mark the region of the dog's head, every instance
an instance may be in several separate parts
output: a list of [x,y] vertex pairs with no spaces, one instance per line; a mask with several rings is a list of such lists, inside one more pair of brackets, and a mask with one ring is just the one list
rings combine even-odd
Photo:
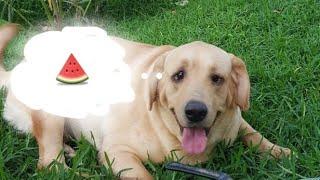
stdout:
[[[249,79],[245,65],[242,60],[235,56],[226,52],[219,48],[212,45],[201,42],[194,42],[176,48],[159,57],[153,65],[152,70],[153,76],[150,76],[148,83],[149,94],[148,95],[148,106],[150,111],[155,101],[160,105],[168,109],[173,113],[177,122],[181,129],[182,137],[182,146],[185,151],[190,154],[198,154],[204,151],[206,147],[208,132],[212,126],[217,116],[229,109],[240,107],[241,111],[249,109],[249,100],[250,86]],[[161,73],[162,77],[157,77],[153,75]]]

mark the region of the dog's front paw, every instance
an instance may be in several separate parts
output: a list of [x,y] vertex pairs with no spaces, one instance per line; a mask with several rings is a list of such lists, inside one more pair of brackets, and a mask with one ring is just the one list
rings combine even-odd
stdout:
[[140,177],[122,177],[119,179],[124,180],[153,180],[153,178],[148,178],[144,177],[138,178]]
[[138,180],[138,177],[122,177],[119,179],[124,180]]
[[271,150],[271,152],[270,152],[272,156],[278,159],[285,157],[289,157],[293,154],[292,153],[291,149],[282,147],[277,145],[274,145]]
[[139,175],[135,174],[137,175],[129,174],[125,174],[120,176],[120,179],[123,180],[152,180],[154,179],[149,173],[147,174],[137,174]]

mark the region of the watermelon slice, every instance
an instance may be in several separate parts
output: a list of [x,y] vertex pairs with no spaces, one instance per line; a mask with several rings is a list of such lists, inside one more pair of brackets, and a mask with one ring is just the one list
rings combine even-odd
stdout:
[[87,80],[88,78],[87,74],[85,72],[81,66],[72,53],[71,53],[69,57],[58,75],[56,78],[56,80],[61,82],[64,83],[71,84],[75,84],[83,82]]

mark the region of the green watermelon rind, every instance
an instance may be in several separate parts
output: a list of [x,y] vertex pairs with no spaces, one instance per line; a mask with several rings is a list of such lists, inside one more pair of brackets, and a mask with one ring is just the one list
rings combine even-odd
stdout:
[[56,80],[62,82],[62,83],[73,84],[77,84],[85,81],[89,79],[90,78],[86,75],[80,76],[82,77],[72,78],[64,77],[60,75],[59,74],[56,78]]

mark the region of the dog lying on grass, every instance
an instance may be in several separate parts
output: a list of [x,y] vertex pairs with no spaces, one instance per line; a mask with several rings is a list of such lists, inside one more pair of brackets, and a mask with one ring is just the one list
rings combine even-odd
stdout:
[[[1,68],[0,75],[1,85],[8,89],[4,112],[5,119],[22,131],[32,133],[36,139],[39,146],[39,168],[47,166],[56,158],[59,162],[64,163],[65,159],[59,155],[64,146],[63,137],[67,134],[79,139],[82,134],[91,142],[96,144],[100,154],[100,159],[103,164],[107,164],[105,157],[105,152],[110,160],[114,159],[112,166],[114,173],[128,168],[132,169],[121,173],[122,178],[133,177],[131,178],[153,179],[142,163],[149,159],[159,164],[174,150],[183,163],[190,164],[206,161],[216,144],[221,141],[233,142],[240,131],[244,131],[243,142],[248,145],[256,145],[261,152],[270,152],[272,156],[277,158],[291,154],[290,149],[283,148],[270,142],[248,124],[241,116],[241,111],[249,109],[250,83],[245,64],[240,58],[217,47],[203,42],[194,42],[177,47],[167,45],[163,46],[156,46],[139,43],[113,37],[112,39],[123,47],[126,53],[124,61],[130,66],[132,73],[132,84],[136,97],[133,102],[117,104],[112,106],[109,114],[105,117],[99,117],[89,116],[85,119],[76,120],[57,116],[41,111],[32,110],[16,99],[10,90],[10,85],[8,81],[10,73]],[[5,46],[17,31],[15,25],[5,25],[0,28],[0,51],[2,56]],[[149,74],[148,78],[140,78],[143,73]],[[90,137],[92,132],[94,140]]]

